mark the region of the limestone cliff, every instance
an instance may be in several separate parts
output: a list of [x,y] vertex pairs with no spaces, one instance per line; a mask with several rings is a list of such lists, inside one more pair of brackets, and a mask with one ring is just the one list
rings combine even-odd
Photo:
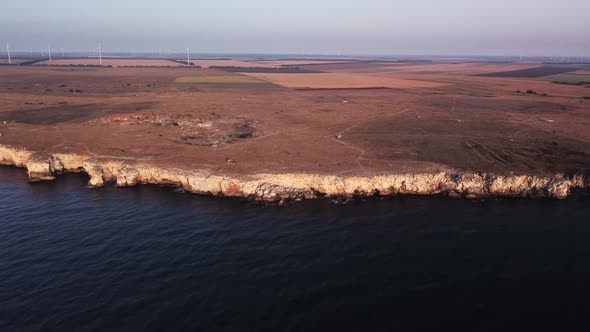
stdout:
[[568,197],[572,188],[590,189],[590,178],[582,175],[568,176],[561,174],[550,176],[516,175],[501,175],[460,172],[449,172],[414,174],[391,174],[368,176],[349,176],[310,174],[257,174],[249,176],[236,177],[214,174],[206,170],[193,170],[166,168],[125,160],[97,159],[81,154],[49,153],[45,151],[35,152],[20,148],[0,145],[0,164],[26,167],[30,181],[51,180],[58,174],[65,172],[85,172],[90,176],[89,185],[96,188],[113,181],[118,186],[133,186],[137,184],[159,184],[174,185],[192,193],[241,197],[264,201],[281,201],[291,199],[309,199],[321,197],[344,197],[405,194],[424,195],[446,194],[452,197],[464,197],[468,198],[500,196],[505,197],[551,197],[561,199]]

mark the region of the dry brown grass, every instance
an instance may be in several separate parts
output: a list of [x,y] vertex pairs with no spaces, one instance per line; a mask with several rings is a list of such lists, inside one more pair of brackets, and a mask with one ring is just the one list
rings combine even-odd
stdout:
[[[207,69],[187,70],[179,67],[159,70],[106,68],[68,68],[45,66],[1,66],[0,71],[0,122],[2,135],[0,143],[41,151],[90,154],[97,158],[123,158],[169,168],[209,170],[222,174],[244,175],[276,172],[363,175],[387,173],[436,172],[442,170],[464,170],[522,174],[544,174],[589,172],[590,148],[590,102],[580,97],[588,88],[555,84],[541,80],[479,77],[441,74],[389,73],[380,77],[363,74],[340,73],[330,74],[251,74],[252,77],[281,78],[285,83],[346,88],[350,90],[310,90],[270,89],[266,84],[236,83],[229,73]],[[402,89],[351,89],[387,83]],[[193,84],[177,84],[175,79],[188,76],[196,77]],[[404,89],[432,83],[446,86],[423,89]],[[549,96],[514,93],[531,89]]]

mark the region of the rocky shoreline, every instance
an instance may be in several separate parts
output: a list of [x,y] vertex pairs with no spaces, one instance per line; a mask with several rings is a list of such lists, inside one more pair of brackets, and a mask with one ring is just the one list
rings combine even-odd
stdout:
[[92,187],[100,187],[108,183],[114,183],[118,186],[133,186],[137,184],[150,184],[173,185],[191,193],[208,195],[245,198],[258,201],[271,202],[281,202],[298,199],[311,199],[323,197],[342,198],[399,195],[445,195],[456,198],[513,197],[546,197],[558,199],[566,199],[573,189],[590,190],[590,176],[581,174],[573,175],[557,174],[550,176],[522,175],[497,175],[485,173],[465,172],[448,172],[409,174],[385,174],[370,176],[348,176],[296,173],[274,174],[259,174],[248,176],[228,176],[216,174],[206,170],[189,170],[158,167],[140,162],[116,159],[103,159],[76,153],[50,153],[46,151],[32,151],[22,148],[0,145],[0,164],[26,168],[30,181],[54,180],[57,175],[68,172],[83,172],[88,174],[90,178],[88,185]]

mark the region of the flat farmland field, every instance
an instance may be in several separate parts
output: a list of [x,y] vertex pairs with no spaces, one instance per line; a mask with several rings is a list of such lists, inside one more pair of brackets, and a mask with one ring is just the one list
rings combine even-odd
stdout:
[[310,70],[330,72],[369,72],[382,70],[384,68],[399,64],[398,62],[394,61],[386,61],[388,62],[380,61],[346,61],[348,62],[336,63],[312,64],[302,66],[303,69]]
[[524,64],[505,64],[483,63],[430,63],[432,64],[408,65],[401,65],[383,68],[387,71],[408,73],[433,74],[465,75],[474,75],[492,73],[500,71],[512,71],[532,68],[538,65]]
[[191,60],[194,64],[203,68],[218,67],[246,67],[250,68],[254,67],[269,68],[276,68],[280,66],[278,64],[270,63],[262,63],[254,62],[239,60],[219,60],[197,59]]
[[404,89],[421,88],[432,88],[442,86],[446,84],[441,83],[413,80],[401,79],[390,77],[378,77],[362,75],[342,73],[316,73],[292,74],[255,73],[248,73],[246,75],[287,87],[295,89],[356,89],[379,88]]
[[259,89],[263,90],[272,89],[281,89],[282,87],[261,79],[237,73],[230,73],[206,69],[200,69],[190,76],[180,76],[174,79],[174,83],[178,86],[183,86],[189,88],[205,89],[214,91],[224,89]]
[[[104,66],[120,67],[133,66],[138,66],[171,67],[179,67],[183,65],[174,61],[159,59],[103,59],[102,64]],[[44,61],[36,63],[35,65],[41,65],[80,66],[93,65],[100,66],[99,58],[87,58],[85,59],[55,59],[51,61]]]
[[[28,60],[20,59],[13,59],[11,60],[12,64],[19,64],[27,61]],[[0,59],[0,64],[9,64],[9,62],[7,58],[4,58]]]
[[376,74],[398,73],[435,74],[456,75],[474,75],[492,73],[500,71],[509,71],[533,68],[539,66],[534,64],[505,64],[483,63],[430,63],[378,62],[368,63],[356,62],[358,63],[336,64],[314,65],[305,66],[304,69],[319,70],[330,72],[378,73]]
[[223,83],[239,83],[262,84],[267,84],[267,82],[253,77],[242,75],[216,75],[214,76],[188,76],[176,78],[175,82],[178,83],[194,84]]
[[542,78],[544,79],[553,82],[568,84],[573,84],[590,85],[590,72],[580,72],[576,71],[576,72],[562,74],[549,76]]
[[486,77],[503,77],[526,78],[538,78],[546,76],[554,75],[576,71],[581,69],[580,67],[566,66],[539,66],[535,67],[526,69],[505,71],[490,73],[479,75]]
[[344,60],[339,61],[335,60],[259,60],[255,61],[252,61],[252,63],[264,65],[283,66],[300,66],[309,65],[330,64],[335,64],[350,63],[350,61]]

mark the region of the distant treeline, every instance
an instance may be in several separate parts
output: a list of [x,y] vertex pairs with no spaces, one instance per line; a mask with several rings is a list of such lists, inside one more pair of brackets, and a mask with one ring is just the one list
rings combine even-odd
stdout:
[[118,66],[118,68],[202,68],[199,66],[182,67],[178,66],[170,65],[171,66],[155,65],[128,65],[124,66]]
[[24,66],[31,65],[41,62],[49,60],[49,58],[37,58],[39,59],[35,59],[23,62],[18,65]]
[[38,66],[51,67],[75,67],[94,68],[111,68],[114,66],[110,65],[88,64],[43,64]]
[[[187,61],[186,60],[172,59],[167,59],[170,61],[181,64],[186,66],[187,65]],[[189,66],[193,67],[194,68],[202,68],[199,66],[195,65],[195,63],[191,61],[190,63],[189,61]]]
[[576,62],[541,62],[541,64],[554,65],[586,65],[590,64],[590,61],[578,61]]
[[569,81],[554,81],[551,83],[567,85],[586,86],[590,86],[590,81],[569,82],[567,82]]
[[378,62],[396,62],[413,63],[433,63],[433,60],[429,60],[423,59],[425,60],[419,59],[398,59],[400,60],[388,61],[375,61]]
[[[110,65],[88,64],[43,64],[39,66],[46,66],[65,67],[113,67]],[[19,63],[18,65],[23,66],[29,66],[46,61],[50,61],[49,60],[48,56],[44,58],[40,58],[27,61]],[[62,59],[64,58],[59,58]]]

